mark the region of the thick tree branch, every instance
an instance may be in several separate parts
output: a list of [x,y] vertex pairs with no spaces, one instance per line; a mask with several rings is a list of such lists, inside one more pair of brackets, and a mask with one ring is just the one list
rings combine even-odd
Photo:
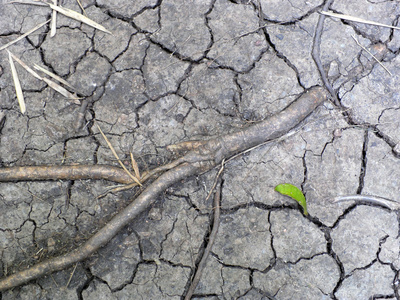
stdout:
[[[0,280],[0,291],[15,287],[52,272],[61,270],[87,258],[107,243],[123,228],[154,202],[157,196],[168,187],[189,176],[210,170],[224,159],[262,143],[280,137],[308,116],[315,108],[327,99],[327,95],[324,89],[316,86],[305,93],[281,112],[259,123],[238,132],[205,141],[178,160],[180,163],[160,176],[143,191],[134,201],[118,214],[93,236],[81,246],[67,254],[44,261],[26,270],[11,275]],[[98,172],[92,175],[88,174],[88,178],[99,179]],[[15,178],[12,180],[30,180],[35,178],[27,176],[22,179]],[[120,176],[127,178],[126,172],[121,171]],[[41,175],[40,179],[54,179]],[[62,179],[78,179],[75,177]],[[34,172],[34,169],[29,169]]]

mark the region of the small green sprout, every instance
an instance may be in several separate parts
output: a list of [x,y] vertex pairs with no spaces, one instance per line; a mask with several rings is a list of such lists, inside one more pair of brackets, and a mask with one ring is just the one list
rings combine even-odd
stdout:
[[293,185],[288,183],[283,183],[285,184],[280,184],[275,187],[275,191],[276,191],[284,195],[286,195],[299,202],[300,205],[302,206],[304,215],[308,215],[305,197],[300,189]]

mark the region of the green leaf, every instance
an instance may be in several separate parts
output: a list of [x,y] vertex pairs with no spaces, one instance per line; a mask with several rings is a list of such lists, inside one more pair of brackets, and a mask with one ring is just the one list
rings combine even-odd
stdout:
[[275,187],[275,191],[276,191],[284,195],[286,195],[299,202],[299,203],[302,207],[304,212],[304,215],[308,215],[305,197],[300,189],[293,185],[288,183],[283,183],[285,184],[280,184]]

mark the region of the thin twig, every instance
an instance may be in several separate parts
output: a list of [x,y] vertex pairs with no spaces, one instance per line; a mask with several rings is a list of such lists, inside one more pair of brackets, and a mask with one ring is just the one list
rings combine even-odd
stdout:
[[202,274],[207,262],[208,257],[210,253],[216,238],[218,231],[220,222],[221,192],[221,188],[222,182],[220,177],[224,169],[224,161],[223,161],[219,170],[217,174],[213,185],[206,199],[206,202],[211,195],[215,188],[217,188],[214,196],[213,207],[213,224],[212,229],[210,233],[208,242],[201,259],[197,267],[197,270],[186,295],[184,300],[190,300],[201,278]]
[[47,6],[47,4],[39,0],[34,0],[30,1],[10,1],[4,4],[20,4],[25,5],[23,4],[29,5],[46,6]]
[[68,281],[66,285],[66,287],[67,289],[71,281],[77,267],[78,263],[76,263],[74,268],[73,271],[72,271]]
[[[320,49],[321,39],[325,17],[325,15],[324,14],[320,14],[314,37],[312,53],[312,56],[320,74],[322,80],[325,86],[330,93],[333,98],[335,104],[339,106],[340,105],[339,100],[336,93],[333,88],[328,79],[322,64],[320,57]],[[323,7],[322,11],[326,11],[329,7],[332,4],[333,0],[328,0]]]

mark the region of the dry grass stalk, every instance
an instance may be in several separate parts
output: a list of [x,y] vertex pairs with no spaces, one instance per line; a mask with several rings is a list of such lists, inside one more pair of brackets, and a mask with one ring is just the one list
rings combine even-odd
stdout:
[[43,80],[43,78],[32,69],[26,64],[16,56],[9,51],[7,50],[15,61],[16,61],[27,71],[33,76],[38,79],[41,80]]
[[65,80],[59,76],[36,64],[34,64],[34,68],[40,71],[41,71],[47,75],[58,81],[74,90],[76,90],[77,89]]
[[81,99],[67,90],[63,87],[59,85],[53,81],[49,79],[44,77],[43,80],[44,81],[48,84],[48,86],[62,95],[67,98],[73,100],[75,104],[80,104],[79,98],[80,99]]
[[84,23],[97,29],[107,33],[112,34],[111,32],[106,29],[106,28],[90,19],[83,15],[75,11],[62,7],[48,3],[49,6],[54,10],[68,17],[72,18],[76,20]]
[[121,166],[125,171],[138,185],[142,186],[138,178],[137,178],[130,172],[129,171],[122,162],[116,152],[112,145],[106,136],[103,132],[98,124],[96,124],[97,127],[99,131],[103,137],[107,144],[114,156],[117,160]]
[[[47,83],[49,87],[53,89],[61,94],[65,97],[69,99],[75,100],[74,103],[79,104],[80,104],[79,97],[71,93],[67,90],[58,84],[47,78],[42,77],[21,60],[17,57],[7,50],[14,60],[15,60],[32,75],[36,78],[43,81]],[[54,76],[63,83],[65,83],[69,86],[72,86],[71,85],[60,77],[42,68],[35,64],[35,68],[42,71],[48,75],[52,74]]]
[[132,153],[130,153],[131,160],[131,164],[133,169],[135,173],[135,176],[139,179],[141,179],[141,176],[139,168],[137,163],[135,159],[134,158]]
[[13,44],[24,38],[30,34],[37,30],[51,21],[49,20],[47,21],[42,23],[38,25],[29,31],[22,35],[16,39],[6,44],[1,47],[0,46],[0,51],[3,50]]
[[[51,37],[55,36],[56,32],[56,27],[57,11],[55,10],[54,9],[52,13],[51,24],[51,28],[50,37]],[[53,4],[56,5],[57,5],[57,0],[53,0]]]
[[21,112],[23,115],[26,111],[26,107],[22,90],[20,82],[18,76],[13,60],[11,52],[7,50],[7,51],[9,55],[9,61],[12,73],[13,80],[16,92],[17,97],[19,104]]
[[342,14],[332,13],[334,12],[320,11],[321,14],[333,17],[356,22],[361,23],[378,26],[394,29],[396,29],[400,30],[400,27],[392,26],[393,25],[388,25],[372,21],[365,20],[357,17]]
[[77,0],[77,2],[83,12],[84,15],[87,16],[87,14],[85,10],[80,1],[81,0]]

